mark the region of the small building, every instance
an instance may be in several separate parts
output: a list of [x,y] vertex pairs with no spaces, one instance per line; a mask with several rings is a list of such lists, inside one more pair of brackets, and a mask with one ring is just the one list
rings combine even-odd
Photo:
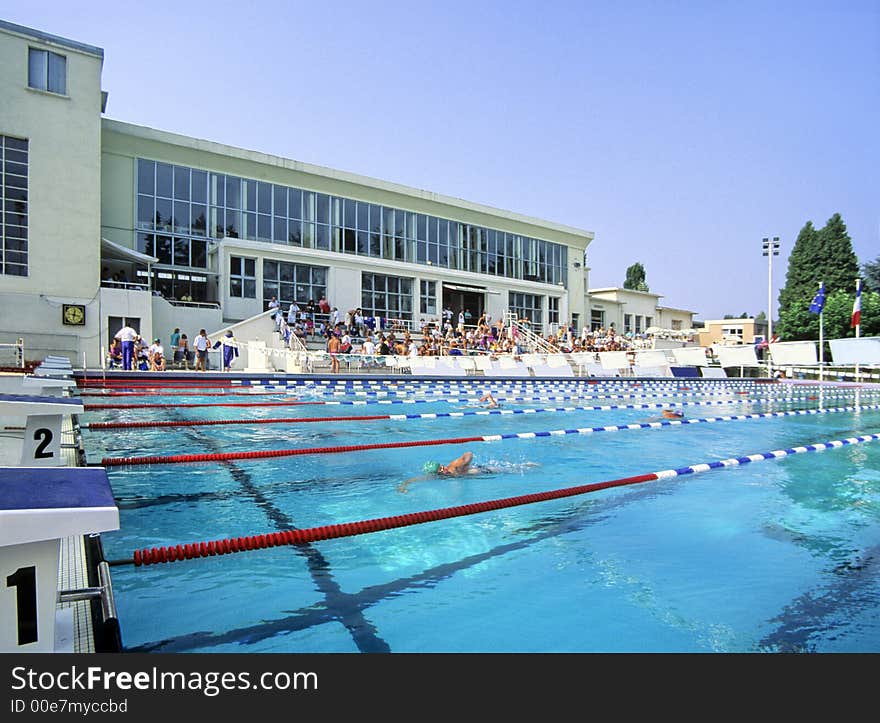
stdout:
[[710,346],[714,344],[727,345],[735,345],[752,344],[766,337],[768,326],[766,320],[758,320],[754,318],[733,318],[718,320],[705,320],[703,329],[699,333],[699,346]]
[[659,301],[663,296],[659,294],[615,287],[589,289],[590,303],[590,328],[595,329],[613,327],[620,333],[642,334],[651,329],[660,329],[676,331],[684,331],[692,328],[695,312],[668,306],[660,306]]

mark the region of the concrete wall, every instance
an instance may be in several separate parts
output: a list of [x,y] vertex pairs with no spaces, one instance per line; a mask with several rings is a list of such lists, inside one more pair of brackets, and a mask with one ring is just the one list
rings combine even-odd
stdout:
[[[0,334],[25,337],[26,346],[34,353],[65,353],[80,359],[82,349],[96,355],[99,319],[97,308],[100,267],[100,131],[102,54],[72,47],[43,36],[20,32],[0,26],[0,133],[29,140],[28,221],[28,277],[0,275],[0,292],[3,296]],[[28,88],[28,48],[44,49],[67,57],[67,95],[61,95]],[[62,323],[61,308],[62,303],[87,304],[86,326],[67,326]]]
[[191,348],[194,340],[202,327],[209,332],[222,326],[223,321],[220,309],[216,308],[211,309],[193,307],[177,306],[160,297],[152,296],[152,334],[150,341],[154,337],[159,337],[166,346],[170,344],[170,335],[175,327],[180,328],[182,333],[187,334]]

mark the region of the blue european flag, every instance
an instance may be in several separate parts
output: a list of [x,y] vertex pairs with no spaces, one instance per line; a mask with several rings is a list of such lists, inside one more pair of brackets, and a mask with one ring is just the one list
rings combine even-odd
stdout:
[[824,282],[820,282],[820,287],[809,308],[810,313],[821,314],[825,304],[825,293]]

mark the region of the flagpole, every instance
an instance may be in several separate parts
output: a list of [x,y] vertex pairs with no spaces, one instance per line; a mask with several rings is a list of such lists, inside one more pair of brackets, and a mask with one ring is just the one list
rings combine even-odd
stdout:
[[824,363],[824,338],[823,321],[824,311],[821,311],[819,315],[819,379],[820,383],[823,382],[824,376],[823,377]]
[[[860,328],[861,306],[860,302],[861,282],[860,278],[856,278],[856,301],[857,309],[854,309],[854,314],[858,311],[858,315],[854,318],[857,322],[855,326],[856,332],[856,339],[860,339]],[[857,360],[855,366],[855,383],[859,385],[860,369],[857,356]]]

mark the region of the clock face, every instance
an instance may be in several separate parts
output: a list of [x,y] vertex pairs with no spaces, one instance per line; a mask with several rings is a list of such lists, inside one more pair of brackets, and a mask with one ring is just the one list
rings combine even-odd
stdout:
[[65,323],[71,325],[83,325],[85,313],[83,307],[79,305],[65,305],[63,311],[63,318]]

